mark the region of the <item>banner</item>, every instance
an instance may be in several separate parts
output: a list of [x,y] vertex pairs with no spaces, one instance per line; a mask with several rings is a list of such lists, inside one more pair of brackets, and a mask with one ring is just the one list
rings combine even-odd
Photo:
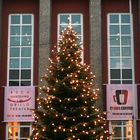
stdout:
[[4,108],[4,121],[7,122],[30,122],[34,121],[32,113],[32,109],[36,108],[35,107],[35,87],[29,87],[23,86],[24,87],[17,86],[13,86],[15,87],[5,87],[5,91]]
[[107,94],[106,92],[107,100],[107,119],[110,120],[132,120],[133,118],[133,114],[134,110],[133,112],[134,107],[133,103],[136,93],[136,85],[120,84],[122,85],[114,84],[109,84],[111,85],[107,85]]

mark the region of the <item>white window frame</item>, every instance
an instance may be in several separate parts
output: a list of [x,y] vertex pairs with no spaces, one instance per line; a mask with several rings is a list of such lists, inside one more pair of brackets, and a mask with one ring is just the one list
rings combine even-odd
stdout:
[[[27,139],[27,137],[22,137],[21,139],[20,134],[20,128],[24,127],[28,127],[29,129],[29,136],[31,136],[32,132],[32,125],[29,123],[26,124],[26,125],[22,123],[17,123],[17,125],[13,126],[15,125],[10,125],[10,123],[7,123],[6,126],[6,140],[11,140],[11,138],[8,138],[8,134],[9,128],[17,128],[18,134],[16,138],[16,139],[13,140],[20,140],[25,139],[30,140],[30,138]],[[13,123],[14,123],[14,122],[13,121]]]
[[[77,34],[78,37],[79,35],[81,39],[81,43],[82,53],[81,52],[82,64],[84,60],[84,47],[83,43],[84,45],[83,40],[84,42],[83,37],[83,33],[84,35],[83,30],[83,14],[81,13],[59,13],[57,19],[58,19],[57,26],[58,27],[57,30],[57,42],[58,42],[61,30],[60,32],[60,25],[62,25],[67,26],[68,24],[69,23],[60,24],[60,16],[63,15],[68,15],[70,22],[72,26],[73,27],[77,25],[80,25],[81,27],[81,34]],[[72,16],[75,16],[78,15],[80,16],[80,21],[81,23],[80,24],[74,23],[72,23],[71,18],[72,20]],[[76,32],[75,29],[74,31]]]
[[[112,123],[110,120],[109,126],[109,130],[112,134],[113,130],[113,128],[120,128],[121,130],[121,136],[119,137],[113,137],[113,133],[112,136],[111,135],[110,140],[113,140],[118,139],[123,140],[129,138],[131,139],[129,140],[133,140],[134,136],[133,138],[133,132],[134,134],[133,129],[134,131],[133,126],[133,121],[127,121],[128,124],[125,124],[126,121],[117,121],[121,124],[112,124]],[[125,137],[124,134],[128,135]],[[125,130],[126,127],[126,132]],[[128,131],[127,129],[128,127]]]
[[[132,83],[129,84],[134,84],[134,52],[133,47],[134,49],[133,44],[133,24],[131,18],[132,20],[132,14],[128,13],[109,13],[107,16],[108,27],[107,30],[108,28],[107,32],[108,36],[107,42],[108,46],[108,80],[110,85],[111,83],[111,76],[110,72],[111,68],[110,63],[110,47],[111,49],[110,44],[110,33],[109,26],[111,25],[109,21],[110,21],[109,19],[110,15],[119,15],[119,19],[121,15],[130,15],[130,23],[127,25],[130,25],[130,38],[131,44],[130,43],[131,52],[131,56],[129,57],[125,57],[128,58],[130,58],[132,62],[131,62],[132,78],[130,79],[123,79],[122,76],[122,70],[121,72],[121,76],[120,74],[121,78],[120,79],[116,79],[114,80],[119,80],[122,82],[120,83],[121,85],[123,80],[124,80],[128,81],[126,80],[132,80]],[[122,67],[122,58],[125,58],[124,56],[120,55],[121,63],[120,61],[121,66],[117,68],[121,70],[125,68]],[[122,49],[122,44],[120,43],[121,44],[117,46],[121,49],[120,50]],[[124,24],[121,24],[121,23],[122,22],[119,22],[119,26]],[[122,34],[117,35],[120,37]],[[116,25],[118,25],[117,23]],[[121,53],[121,51],[119,52]],[[126,67],[125,69],[127,69]]]
[[[11,22],[11,17],[14,16],[20,16],[20,24],[16,24],[19,26],[20,26],[20,29],[23,25],[27,25],[26,24],[22,24],[21,19],[22,16],[26,15],[30,15],[31,17],[31,24],[28,25],[31,25],[32,29],[31,33],[30,37],[31,35],[31,45],[26,47],[31,47],[31,55],[30,57],[26,57],[26,58],[30,58],[31,60],[31,68],[26,68],[28,69],[32,70],[31,71],[31,75],[30,80],[31,82],[29,86],[33,86],[33,66],[34,52],[33,54],[34,50],[34,15],[30,13],[23,14],[25,13],[20,14],[16,13],[18,14],[11,14],[9,15],[9,19],[8,34],[8,52],[7,67],[8,65],[7,70],[7,86],[9,86],[9,80],[10,64],[10,26],[12,25]],[[14,46],[16,49],[16,47],[20,48],[20,57],[18,57],[20,60],[20,64],[21,62],[21,48],[24,46]],[[19,75],[18,83],[19,81],[19,86],[21,86],[22,79],[21,78],[21,73]],[[25,70],[27,69],[25,68],[21,68],[21,63],[18,69],[20,72],[21,72],[21,69]],[[22,34],[18,35],[20,38],[21,40],[21,36],[25,36],[24,35],[20,35]],[[25,80],[26,82],[26,79],[22,80],[24,81]],[[29,80],[28,78],[27,80]]]

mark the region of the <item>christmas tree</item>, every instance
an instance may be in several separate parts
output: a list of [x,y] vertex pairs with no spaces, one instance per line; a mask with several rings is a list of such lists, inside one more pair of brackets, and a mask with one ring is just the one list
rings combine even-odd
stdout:
[[89,65],[83,64],[81,57],[81,51],[82,53],[81,45],[78,38],[76,33],[73,29],[70,23],[69,23],[65,30],[61,33],[56,51],[51,51],[55,54],[55,58],[49,59],[49,65],[46,73],[41,79],[44,83],[40,88],[40,92],[37,101],[37,108],[33,111],[34,113],[35,121],[33,125],[32,139],[35,140],[107,140],[108,138],[107,134],[108,132],[105,128],[106,122],[104,117],[104,113],[98,108],[94,106],[98,98],[98,89],[94,88],[94,83],[95,75],[91,71]]

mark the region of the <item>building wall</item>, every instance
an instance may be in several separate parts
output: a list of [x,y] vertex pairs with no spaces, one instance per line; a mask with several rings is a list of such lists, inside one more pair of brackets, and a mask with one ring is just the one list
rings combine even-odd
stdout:
[[[3,107],[4,101],[4,87],[7,86],[7,64],[8,40],[8,18],[9,14],[16,13],[30,13],[34,14],[34,18],[35,22],[34,27],[34,33],[35,31],[34,38],[34,74],[33,85],[38,85],[38,76],[35,75],[38,75],[38,57],[39,39],[39,1],[37,0],[29,0],[31,1],[25,0],[4,0],[2,1],[0,1],[0,5],[3,8],[0,8],[1,14],[2,12],[2,18],[0,15],[0,21],[2,21],[0,24],[1,25],[2,23],[2,31],[1,29],[2,35],[2,39],[0,42],[1,57],[0,58],[0,66],[2,66],[0,72],[0,97],[1,95],[0,102],[0,111],[3,112],[4,112],[4,105]],[[6,139],[5,134],[6,126],[4,122],[3,121],[4,113],[0,113],[0,132],[1,140],[5,140]],[[3,1],[3,5],[1,5],[1,4]]]
[[[107,47],[107,14],[110,12],[129,12],[129,3],[128,5],[129,0],[73,0],[69,1],[63,0],[18,0],[4,0],[0,2],[0,19],[0,28],[1,32],[0,33],[0,78],[0,108],[1,112],[3,112],[4,94],[4,88],[7,84],[7,65],[8,29],[8,15],[11,13],[33,13],[35,18],[35,22],[34,29],[35,32],[34,37],[34,47],[35,45],[34,54],[34,85],[38,85],[40,77],[44,74],[46,70],[46,66],[48,65],[48,59],[50,55],[50,51],[57,42],[57,14],[60,13],[68,13],[66,12],[75,13],[79,12],[84,14],[84,61],[91,65],[92,70],[95,71],[96,77],[95,83],[101,90],[100,105],[104,104],[106,106],[104,94],[105,94],[105,87],[102,93],[102,85],[107,84],[108,82],[108,61],[107,56],[108,58]],[[139,64],[140,56],[140,40],[139,42],[140,21],[138,20],[140,15],[137,13],[140,13],[138,7],[138,0],[133,1],[132,6],[133,10],[134,36],[134,55],[135,77],[135,83],[140,84],[140,62]],[[3,121],[3,113],[0,114],[0,135],[3,140],[5,140],[5,124]],[[138,109],[140,113],[140,95],[138,98]],[[138,95],[139,95],[140,91],[140,86],[138,85]],[[137,125],[139,131],[140,125],[138,120]],[[138,138],[140,138],[140,134],[138,134]]]
[[[129,5],[129,0],[113,0],[115,1],[109,0],[102,0],[102,36],[102,54],[103,58],[102,63],[103,82],[104,84],[108,84],[109,83],[108,78],[108,56],[107,39],[108,41],[107,34],[107,14],[110,13],[115,13],[130,12]],[[133,23],[133,37],[134,43],[133,41],[134,49],[134,83],[137,84],[138,105],[138,109],[137,112],[139,117],[138,117],[139,120],[140,116],[139,116],[140,108],[140,95],[139,97],[140,89],[140,85],[139,87],[140,79],[140,62],[139,64],[140,57],[139,52],[140,54],[140,40],[139,38],[140,28],[139,24],[140,26],[139,16],[140,10],[138,6],[138,0],[132,0],[132,5]],[[140,126],[139,126],[140,124],[138,120],[137,122],[137,130],[139,130]],[[137,132],[137,138],[140,139],[140,135],[138,131]],[[105,90],[104,91],[105,93]]]

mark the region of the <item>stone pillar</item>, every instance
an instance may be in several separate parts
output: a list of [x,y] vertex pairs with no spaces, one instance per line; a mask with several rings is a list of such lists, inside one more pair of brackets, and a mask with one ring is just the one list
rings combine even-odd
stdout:
[[100,90],[100,99],[99,101],[101,102],[98,104],[102,106],[102,101],[103,103],[102,99],[103,95],[102,97],[102,56],[101,39],[101,0],[90,0],[89,8],[90,16],[90,64],[92,68],[92,71],[95,73],[96,77],[95,84]]
[[48,64],[48,60],[50,52],[50,45],[51,47],[50,40],[50,34],[51,18],[51,0],[40,0],[39,22],[39,81],[42,75],[43,76],[45,73],[46,68]]

